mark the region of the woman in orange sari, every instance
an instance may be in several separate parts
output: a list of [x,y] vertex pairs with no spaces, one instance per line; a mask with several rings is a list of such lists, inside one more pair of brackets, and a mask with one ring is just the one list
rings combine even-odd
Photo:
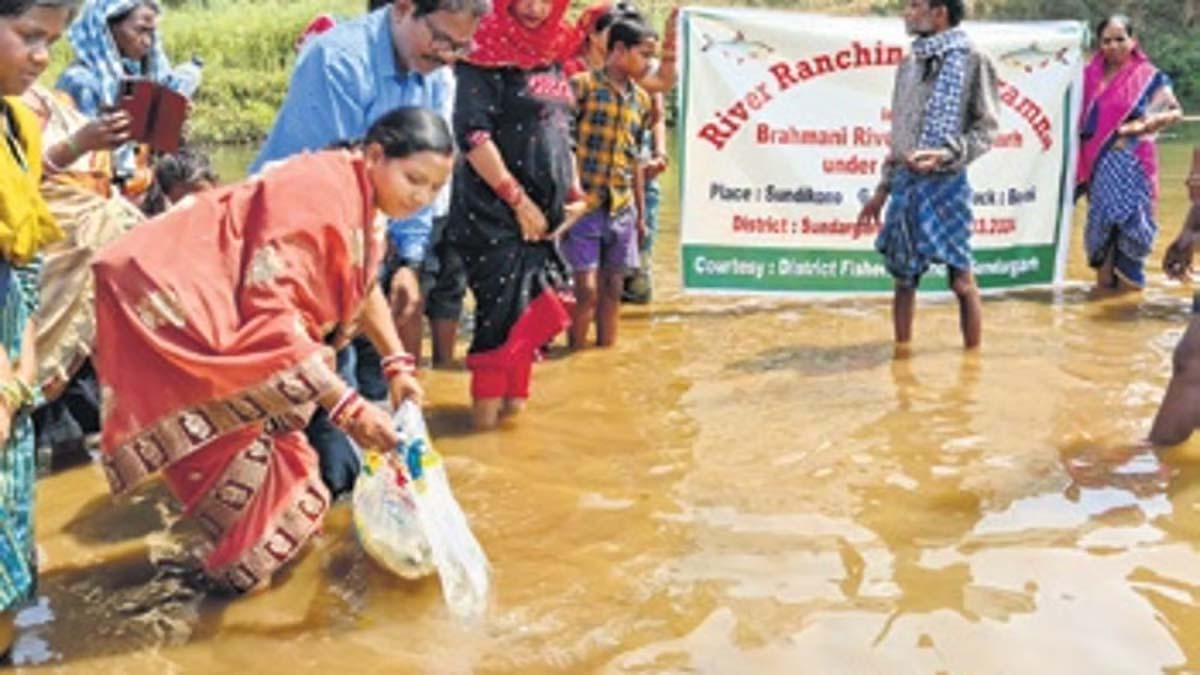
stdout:
[[387,412],[364,401],[335,374],[331,344],[349,339],[359,325],[381,352],[393,402],[422,395],[375,279],[383,248],[376,216],[405,217],[432,202],[452,168],[453,142],[445,123],[428,109],[400,108],[377,121],[363,142],[345,149],[303,154],[273,166],[239,184],[189,197],[167,213],[138,227],[100,252],[95,263],[97,323],[95,364],[101,385],[103,464],[113,491],[120,494],[158,471],[210,540],[203,561],[206,572],[218,583],[240,592],[267,585],[274,571],[293,557],[319,526],[330,497],[320,478],[317,457],[302,431],[317,406],[363,447],[387,447],[398,440]]

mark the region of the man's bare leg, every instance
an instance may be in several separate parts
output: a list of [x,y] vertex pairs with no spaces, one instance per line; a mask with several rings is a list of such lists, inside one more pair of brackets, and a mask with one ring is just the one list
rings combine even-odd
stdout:
[[980,347],[982,335],[982,306],[980,293],[973,274],[970,270],[952,270],[950,271],[951,279],[951,288],[958,300],[960,317],[960,327],[963,339],[964,349],[974,349]]
[[430,319],[432,338],[432,365],[436,368],[450,367],[453,363],[455,347],[457,338],[458,321],[453,319]]
[[1174,353],[1172,375],[1163,399],[1153,423],[1149,439],[1155,445],[1175,445],[1186,441],[1200,424],[1200,315],[1193,314],[1188,326]]
[[914,287],[903,286],[897,283],[894,290],[893,303],[893,313],[894,337],[896,344],[906,346],[911,344],[914,319],[916,291]]

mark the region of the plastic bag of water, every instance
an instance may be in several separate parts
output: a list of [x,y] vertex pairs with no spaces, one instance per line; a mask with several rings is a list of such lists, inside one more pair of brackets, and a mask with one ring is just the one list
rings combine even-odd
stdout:
[[482,548],[472,533],[462,510],[451,492],[443,461],[431,444],[420,407],[406,400],[395,413],[393,421],[401,439],[397,449],[384,453],[368,450],[363,453],[363,470],[356,482],[352,496],[355,527],[364,550],[380,565],[400,576],[412,579],[438,572],[445,600],[452,613],[461,618],[470,619],[482,616],[486,610],[490,583],[489,565]]

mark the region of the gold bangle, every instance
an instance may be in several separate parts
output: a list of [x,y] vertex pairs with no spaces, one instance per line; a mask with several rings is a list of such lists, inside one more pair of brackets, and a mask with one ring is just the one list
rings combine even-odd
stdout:
[[35,392],[32,386],[17,376],[16,381],[17,387],[21,395],[23,404],[33,404],[36,398]]
[[0,385],[0,398],[9,409],[11,413],[15,413],[22,405],[24,401],[24,397],[15,377],[14,379]]

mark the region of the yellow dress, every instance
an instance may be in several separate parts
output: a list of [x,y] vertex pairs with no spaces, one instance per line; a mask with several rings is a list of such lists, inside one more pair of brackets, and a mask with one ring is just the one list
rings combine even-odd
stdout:
[[0,122],[4,132],[3,150],[0,154],[0,253],[9,263],[20,264],[28,263],[40,249],[61,239],[63,235],[39,191],[42,169],[42,154],[40,126],[36,117],[17,97],[5,97]]

